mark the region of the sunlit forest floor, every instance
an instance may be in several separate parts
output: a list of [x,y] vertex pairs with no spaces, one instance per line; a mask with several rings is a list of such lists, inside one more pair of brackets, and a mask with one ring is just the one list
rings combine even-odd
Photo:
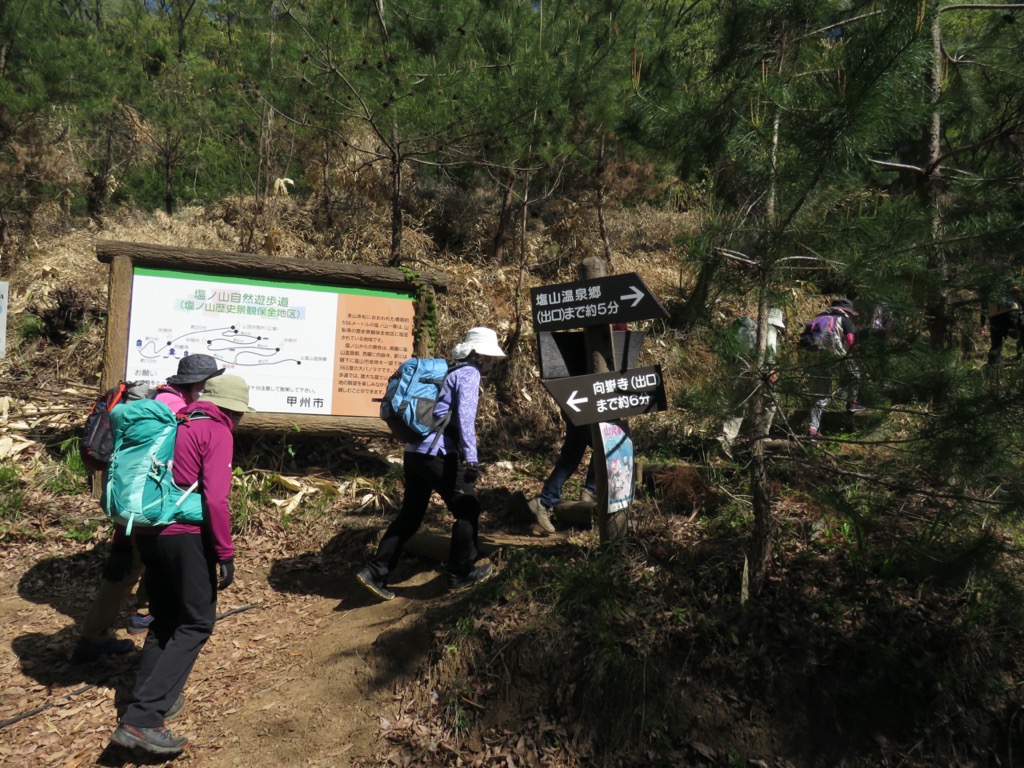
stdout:
[[[1011,766],[1024,749],[1021,719],[1021,535],[1012,522],[966,519],[942,487],[875,488],[848,474],[853,461],[862,473],[902,460],[893,448],[913,413],[877,410],[857,419],[829,413],[830,441],[798,440],[800,407],[783,409],[770,448],[775,537],[770,575],[762,594],[746,598],[743,562],[751,527],[748,455],[740,449],[730,461],[712,451],[715,424],[682,406],[712,357],[699,336],[676,333],[669,325],[653,330],[640,363],[662,363],[669,386],[670,411],[634,420],[634,436],[644,467],[626,541],[605,549],[587,526],[543,538],[533,535],[523,502],[537,493],[558,447],[560,419],[539,383],[530,341],[520,341],[503,379],[486,387],[479,425],[486,469],[480,482],[483,531],[498,575],[470,592],[450,596],[431,556],[407,556],[394,583],[397,599],[378,604],[353,578],[401,498],[397,443],[254,435],[239,437],[234,498],[239,580],[220,599],[221,618],[188,683],[186,709],[174,728],[193,740],[177,764],[203,766],[593,766],[850,766]],[[82,471],[74,463],[73,439],[95,390],[103,339],[105,268],[95,261],[89,233],[74,231],[40,242],[7,276],[15,288],[0,413],[0,761],[11,766],[133,765],[134,758],[106,744],[133,681],[134,657],[77,667],[67,660],[101,572],[108,531]],[[510,339],[517,309],[517,266],[476,265],[445,256],[430,265],[453,276],[451,291],[440,300],[439,333],[449,343],[468,325],[489,324]],[[231,249],[216,228],[196,218],[138,217],[111,224],[108,239]],[[674,312],[688,279],[668,252],[647,251],[615,269],[638,272]],[[78,328],[55,340],[28,323],[63,301],[82,315]],[[442,506],[433,506],[426,528],[443,539],[451,524]],[[573,276],[569,264],[527,276],[531,284]],[[821,298],[794,296],[794,317]],[[748,307],[722,305],[716,322]],[[580,492],[578,476],[567,485],[567,499]]]

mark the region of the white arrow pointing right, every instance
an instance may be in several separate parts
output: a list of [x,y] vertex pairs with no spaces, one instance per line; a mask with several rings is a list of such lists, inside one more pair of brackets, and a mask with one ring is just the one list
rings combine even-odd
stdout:
[[644,292],[640,290],[637,286],[630,286],[630,292],[626,295],[620,296],[620,300],[625,301],[632,300],[632,307],[635,308],[645,296]]
[[578,389],[573,391],[567,400],[566,404],[576,412],[578,413],[582,411],[576,404],[589,402],[589,399],[584,397],[577,397],[578,393]]

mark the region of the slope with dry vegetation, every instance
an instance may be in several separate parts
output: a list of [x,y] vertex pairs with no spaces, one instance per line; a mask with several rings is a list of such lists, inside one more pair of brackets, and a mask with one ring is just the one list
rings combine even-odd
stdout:
[[[359,591],[350,574],[374,545],[401,492],[394,443],[325,442],[312,437],[253,435],[239,440],[233,507],[239,544],[239,584],[221,597],[222,618],[190,681],[181,730],[196,742],[179,763],[201,765],[465,765],[498,766],[680,765],[851,766],[1013,765],[1024,744],[1020,720],[1020,539],[1013,524],[959,515],[955,494],[934,488],[872,484],[863,474],[892,477],[901,454],[884,446],[900,439],[919,416],[895,411],[840,425],[850,440],[811,447],[791,440],[772,457],[777,532],[770,583],[755,601],[743,601],[744,550],[750,532],[749,481],[743,465],[708,455],[716,420],[697,406],[718,384],[712,331],[653,324],[642,361],[661,363],[674,409],[634,421],[634,438],[647,467],[625,542],[603,549],[589,529],[531,540],[521,501],[538,490],[559,439],[559,416],[538,382],[527,306],[529,286],[575,278],[556,228],[532,230],[518,262],[491,263],[481,257],[485,230],[468,226],[466,254],[440,253],[416,226],[405,241],[412,262],[450,274],[452,291],[439,299],[439,349],[447,349],[467,325],[490,324],[509,342],[510,361],[488,388],[481,415],[483,531],[491,536],[499,576],[464,597],[445,596],[434,562],[407,557],[395,583],[400,599],[378,606]],[[74,630],[100,573],[107,531],[70,444],[98,381],[107,275],[93,255],[93,237],[234,250],[258,241],[283,257],[384,261],[388,246],[373,215],[342,234],[318,232],[303,205],[283,198],[270,219],[240,199],[170,217],[120,213],[100,233],[70,230],[26,244],[6,276],[13,288],[0,437],[1,626],[0,755],[8,765],[125,764],[105,743],[131,682],[131,668],[113,662],[84,670],[66,663]],[[692,222],[678,213],[641,209],[613,215],[614,271],[638,271],[675,314],[693,279],[671,243]],[[711,327],[749,308],[734,293],[711,299]],[[795,292],[787,309],[796,317],[818,301]],[[584,249],[598,247],[585,216],[576,233]],[[427,527],[443,535],[448,523],[437,506]],[[799,400],[779,420],[799,422]]]

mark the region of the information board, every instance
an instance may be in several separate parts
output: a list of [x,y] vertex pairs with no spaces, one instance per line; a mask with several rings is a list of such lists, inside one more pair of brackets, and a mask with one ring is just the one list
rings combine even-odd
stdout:
[[175,373],[180,357],[197,353],[213,355],[228,372],[242,376],[250,386],[250,404],[262,413],[356,416],[377,416],[380,404],[371,401],[383,393],[389,375],[413,352],[414,297],[407,293],[361,288],[225,276],[136,267],[133,278],[125,380],[157,384]]

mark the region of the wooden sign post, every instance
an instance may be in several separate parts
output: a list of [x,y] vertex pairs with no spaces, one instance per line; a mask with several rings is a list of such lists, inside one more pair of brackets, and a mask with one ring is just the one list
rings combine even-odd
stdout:
[[632,369],[642,338],[632,347],[628,335],[615,338],[613,327],[635,321],[669,316],[666,311],[636,273],[606,276],[604,260],[591,257],[582,262],[580,281],[531,289],[531,301],[535,331],[539,334],[570,328],[583,328],[584,354],[581,371],[573,355],[563,353],[555,344],[538,339],[544,385],[574,426],[590,425],[597,487],[596,518],[602,543],[620,539],[627,534],[629,505],[632,501],[634,482],[633,446],[624,417],[664,409],[666,405],[660,367]]

